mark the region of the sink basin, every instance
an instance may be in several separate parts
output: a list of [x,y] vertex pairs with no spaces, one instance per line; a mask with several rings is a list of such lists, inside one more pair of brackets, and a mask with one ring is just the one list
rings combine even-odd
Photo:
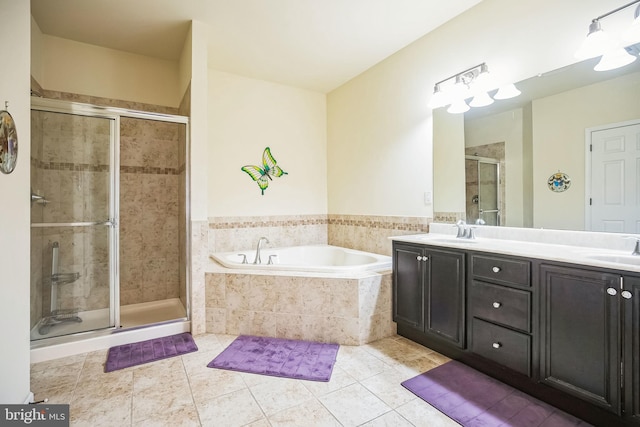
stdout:
[[595,254],[593,255],[587,255],[584,257],[594,260],[623,264],[640,266],[640,256],[629,255],[611,254]]

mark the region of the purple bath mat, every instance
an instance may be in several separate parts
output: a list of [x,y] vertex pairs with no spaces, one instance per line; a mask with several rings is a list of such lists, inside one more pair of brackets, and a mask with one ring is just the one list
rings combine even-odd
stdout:
[[105,372],[109,372],[146,363],[197,351],[198,349],[190,333],[182,333],[180,334],[117,346],[110,348],[105,366]]
[[329,381],[335,363],[339,345],[286,339],[250,336],[239,336],[221,353],[207,365],[207,367],[289,378],[317,381]]
[[497,380],[456,361],[450,361],[438,367],[403,382],[403,386],[416,395],[465,427],[491,427],[495,426],[510,427],[560,427],[579,426],[583,427],[591,425]]

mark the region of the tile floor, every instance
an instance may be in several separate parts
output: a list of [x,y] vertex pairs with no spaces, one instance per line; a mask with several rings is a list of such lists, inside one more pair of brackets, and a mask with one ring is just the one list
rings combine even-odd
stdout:
[[109,373],[103,373],[107,350],[95,352],[34,364],[31,368],[31,387],[37,401],[48,397],[50,403],[70,403],[71,426],[111,426],[219,426],[223,427],[242,426],[262,427],[273,426],[434,426],[458,426],[458,424],[403,388],[400,382],[448,361],[446,357],[399,336],[387,338],[362,346],[341,346],[331,380],[327,383],[287,379],[206,368],[207,364],[236,337],[227,335],[206,334],[194,337],[200,351],[177,357]]

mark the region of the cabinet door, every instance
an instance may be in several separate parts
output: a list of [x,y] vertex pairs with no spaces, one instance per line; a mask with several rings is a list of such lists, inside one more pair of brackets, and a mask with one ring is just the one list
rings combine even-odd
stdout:
[[640,311],[640,277],[624,277],[624,290],[630,292],[630,294],[625,294],[622,299],[624,306],[624,328],[625,340],[624,363],[625,371],[624,375],[625,395],[625,415],[632,417],[637,421],[640,421]]
[[541,313],[541,374],[542,382],[619,414],[620,410],[620,370],[619,297],[620,278],[616,275],[559,266],[541,265],[540,274],[542,288]]
[[462,348],[464,347],[464,303],[465,299],[464,290],[464,253],[435,250],[430,248],[426,252],[428,259],[425,274],[426,287],[425,296],[426,315],[425,324],[425,332],[434,334]]
[[394,244],[393,263],[393,320],[398,323],[404,324],[420,330],[424,332],[424,299],[423,266],[427,264],[423,261],[423,249],[415,246],[399,244]]

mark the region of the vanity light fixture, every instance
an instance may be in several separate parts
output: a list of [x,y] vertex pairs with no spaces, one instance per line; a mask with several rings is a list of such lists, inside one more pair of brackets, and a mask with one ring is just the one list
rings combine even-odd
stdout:
[[602,71],[609,70],[621,67],[635,61],[636,57],[628,53],[624,48],[627,46],[640,42],[640,5],[636,8],[634,16],[634,21],[621,39],[617,39],[612,37],[601,28],[600,20],[640,2],[640,0],[635,0],[631,2],[611,11],[597,17],[593,19],[589,27],[587,36],[580,47],[575,53],[575,57],[582,60],[602,56],[601,60],[593,69],[597,71]]
[[[492,89],[490,74],[486,63],[482,63],[454,75],[436,83],[434,88],[434,92],[428,106],[433,109],[449,105],[448,113],[462,113],[468,111],[470,107],[480,107],[492,104],[495,101],[489,96],[488,91]],[[515,96],[520,93],[513,85],[511,85],[517,94]],[[464,100],[473,97],[469,104]]]
[[510,99],[519,96],[521,93],[512,82],[499,88],[497,92],[493,98],[499,100]]

